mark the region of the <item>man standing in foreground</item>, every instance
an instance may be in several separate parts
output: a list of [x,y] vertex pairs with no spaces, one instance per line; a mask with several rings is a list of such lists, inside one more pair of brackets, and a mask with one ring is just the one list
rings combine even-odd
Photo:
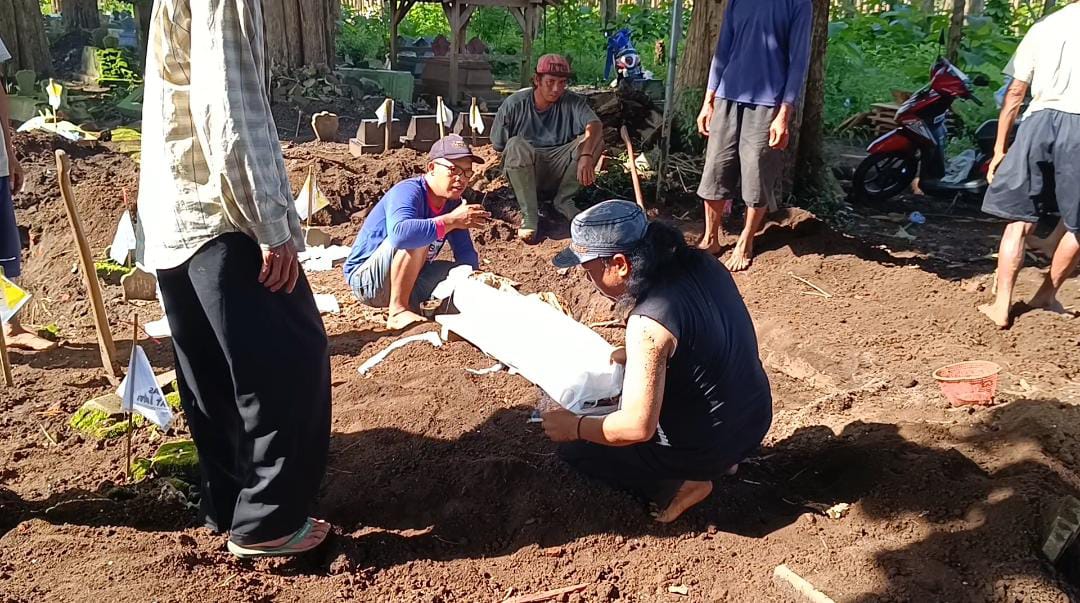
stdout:
[[[1050,270],[1028,306],[1066,314],[1057,297],[1058,290],[1075,269],[1080,253],[1077,233],[1080,228],[1080,172],[1077,167],[1080,156],[1080,41],[1075,34],[1080,28],[1080,5],[1074,2],[1034,25],[1025,36],[1005,71],[1013,80],[1008,89],[1000,116],[994,156],[989,167],[990,186],[983,202],[983,212],[1012,221],[1006,228],[1000,244],[997,273],[997,292],[994,301],[978,308],[1000,328],[1009,328],[1012,317],[1012,300],[1016,279],[1024,261],[1025,238],[1033,232],[1040,215],[1038,201],[1050,179],[1054,182],[1061,223],[1065,228],[1053,253]],[[1008,139],[1029,89],[1033,99],[1007,155]]]
[[156,271],[174,343],[181,402],[199,454],[202,477],[201,510],[209,529],[229,532],[228,549],[238,557],[294,555],[316,547],[328,536],[330,524],[307,516],[325,471],[330,425],[330,374],[327,337],[310,289],[296,258],[303,242],[268,98],[263,14],[260,0],[157,0],[152,14],[147,60],[138,226],[141,263]]
[[[436,286],[446,278],[450,270],[459,265],[469,265],[475,270],[479,268],[479,259],[468,230],[486,224],[490,215],[481,205],[464,203],[462,196],[473,176],[473,164],[482,162],[459,135],[451,134],[437,141],[430,151],[426,173],[399,183],[388,191],[366,218],[343,268],[346,280],[358,300],[369,306],[388,308],[387,328],[398,330],[425,319],[413,310],[429,299]],[[450,242],[456,263],[436,260],[445,242]]]
[[550,53],[541,57],[538,62],[533,87],[518,91],[503,102],[496,115],[492,128],[491,139],[493,147],[503,154],[504,166],[522,213],[522,223],[518,233],[520,239],[529,244],[536,243],[539,217],[538,191],[554,193],[553,206],[570,221],[580,212],[574,204],[574,196],[580,189],[594,184],[596,167],[603,143],[602,123],[583,97],[566,90],[572,72],[566,58]]
[[[21,254],[22,248],[14,213],[13,196],[20,191],[23,180],[23,172],[14,152],[8,100],[4,86],[0,82],[0,268],[6,278],[14,282],[21,274]],[[2,325],[6,344],[12,349],[32,351],[44,351],[56,346],[55,344],[28,331],[22,327],[16,315]],[[4,44],[0,39],[0,66],[12,57]]]
[[768,212],[776,209],[775,191],[782,168],[782,151],[788,146],[790,122],[802,92],[809,64],[812,8],[811,0],[730,0],[711,66],[708,86],[697,122],[699,132],[708,138],[705,168],[698,191],[705,205],[705,231],[699,247],[713,254],[720,253],[720,239],[723,235],[723,218],[741,185],[741,197],[747,205],[745,225],[726,265],[732,271],[746,270],[752,261],[754,240]]

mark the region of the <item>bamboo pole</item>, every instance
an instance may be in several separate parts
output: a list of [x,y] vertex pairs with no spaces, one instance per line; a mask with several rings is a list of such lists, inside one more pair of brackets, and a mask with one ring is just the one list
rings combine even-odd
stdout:
[[86,240],[76,206],[70,178],[70,159],[64,150],[57,150],[55,154],[61,194],[66,208],[72,233],[74,237],[89,297],[91,302],[101,358],[107,373],[114,379],[118,379],[119,373],[115,360],[117,353],[108,322],[90,248]]
[[14,385],[11,362],[9,357],[6,339],[3,331],[2,324],[0,324],[0,366],[2,366],[5,382],[8,387],[13,387]]
[[443,123],[443,113],[444,101],[442,96],[437,96],[436,119],[438,125],[440,138],[445,137],[445,127]]
[[[133,418],[133,408],[127,411],[128,425],[126,434],[125,469],[127,482],[131,483],[131,449],[132,433],[134,429]],[[131,355],[132,360],[128,366],[134,366],[135,351],[138,341],[138,333],[139,321],[138,312],[133,313],[133,323]],[[133,394],[134,378],[129,369],[127,387],[123,397],[130,399]]]
[[389,97],[384,101],[386,109],[385,108],[386,119],[384,137],[385,135],[384,144],[384,153],[389,151],[391,148],[391,136],[393,119],[394,101]]
[[625,145],[629,156],[630,170],[636,201],[641,208],[643,212],[646,211],[645,203],[636,164],[636,156],[626,126],[620,127],[620,134]]

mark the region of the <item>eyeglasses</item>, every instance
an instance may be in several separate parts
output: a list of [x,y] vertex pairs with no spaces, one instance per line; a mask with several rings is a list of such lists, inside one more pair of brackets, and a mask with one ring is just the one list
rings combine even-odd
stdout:
[[474,176],[474,171],[463,169],[447,161],[442,160],[438,160],[434,163],[440,166],[446,168],[452,177],[456,177],[468,180]]
[[595,285],[596,282],[591,272],[587,266],[588,264],[592,264],[594,262],[599,262],[603,265],[605,270],[609,264],[609,258],[604,257],[600,257],[590,261],[579,264],[584,271],[589,281]]

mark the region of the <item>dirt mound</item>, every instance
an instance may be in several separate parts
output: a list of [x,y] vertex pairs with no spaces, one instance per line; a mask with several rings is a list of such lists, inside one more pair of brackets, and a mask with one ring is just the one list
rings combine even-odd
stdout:
[[[78,257],[65,206],[59,191],[54,152],[61,148],[71,156],[71,178],[81,224],[89,245],[96,257],[104,257],[104,249],[111,243],[117,222],[125,208],[124,195],[125,190],[133,208],[138,192],[138,166],[131,158],[100,144],[83,147],[46,134],[20,135],[15,138],[16,151],[26,174],[26,182],[22,192],[15,197],[16,219],[25,228],[29,246],[28,253],[24,254],[23,283],[35,296],[25,318],[32,324],[57,323],[63,330],[92,327],[92,319],[81,274],[77,268]],[[117,288],[105,292],[107,303],[114,304],[120,295]]]

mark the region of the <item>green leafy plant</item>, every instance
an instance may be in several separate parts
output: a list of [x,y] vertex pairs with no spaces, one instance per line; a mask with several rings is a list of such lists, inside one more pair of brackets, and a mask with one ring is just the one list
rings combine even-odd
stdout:
[[141,81],[134,55],[130,49],[113,47],[96,49],[99,73],[99,82],[105,84],[128,84]]
[[384,20],[377,15],[373,16],[366,16],[346,6],[342,6],[342,19],[341,19],[336,43],[338,55],[350,60],[356,65],[368,60],[381,60],[388,53],[388,29]]

